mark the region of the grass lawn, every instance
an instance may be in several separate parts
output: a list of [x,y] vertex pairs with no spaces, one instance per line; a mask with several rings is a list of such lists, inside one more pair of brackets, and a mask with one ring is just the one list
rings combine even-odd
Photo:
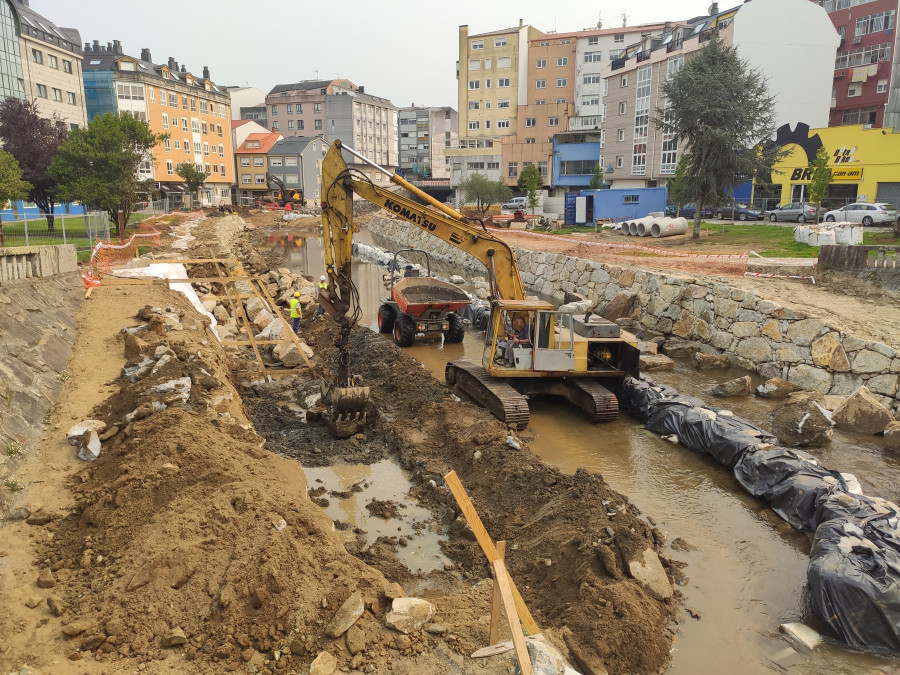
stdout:
[[[28,239],[28,245],[32,246],[47,245],[57,245],[63,243],[63,223],[65,228],[65,242],[80,247],[91,247],[95,241],[93,236],[98,229],[107,227],[107,222],[95,217],[90,220],[91,233],[88,232],[88,224],[84,216],[66,216],[64,220],[60,215],[54,219],[54,232],[49,232],[46,219],[30,219],[26,221],[3,221],[2,226],[4,243],[6,247],[26,246],[25,231],[27,223]],[[129,226],[136,225],[147,215],[142,213],[132,213],[129,219]],[[115,228],[110,227],[111,234],[115,234]]]

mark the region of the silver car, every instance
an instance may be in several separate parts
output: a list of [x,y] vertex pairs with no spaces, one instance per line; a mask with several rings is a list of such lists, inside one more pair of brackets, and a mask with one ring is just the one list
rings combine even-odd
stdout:
[[871,226],[877,224],[883,224],[892,225],[898,221],[898,209],[891,203],[852,203],[841,208],[829,211],[825,215],[825,222],[831,222],[840,221],[861,223],[865,226]]
[[816,218],[816,206],[804,203],[795,202],[781,205],[772,210],[767,212],[766,216],[770,222],[795,222],[804,223],[808,221],[815,222]]

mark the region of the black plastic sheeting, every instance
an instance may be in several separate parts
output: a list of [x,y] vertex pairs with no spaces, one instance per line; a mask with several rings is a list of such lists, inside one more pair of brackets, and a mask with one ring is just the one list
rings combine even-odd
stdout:
[[469,320],[474,328],[478,330],[486,330],[490,322],[490,306],[483,301],[470,304],[464,307],[456,313],[464,319]]
[[702,400],[680,395],[671,387],[656,384],[644,376],[639,380],[626,377],[617,392],[621,409],[646,422],[646,428],[664,436],[675,435],[681,444],[695,452],[709,454],[724,466],[733,469],[737,481],[752,495],[764,498],[779,516],[799,530],[816,532],[807,576],[812,606],[817,615],[852,647],[900,650],[900,533],[896,504],[856,493],[858,485],[853,477],[820,466],[810,453],[779,446],[774,436],[742,419],[705,405]]

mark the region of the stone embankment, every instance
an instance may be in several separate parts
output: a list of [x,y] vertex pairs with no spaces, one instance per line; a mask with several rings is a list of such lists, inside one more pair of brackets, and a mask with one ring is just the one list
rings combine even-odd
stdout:
[[[900,352],[888,345],[853,335],[835,321],[788,308],[727,283],[726,279],[677,275],[581,259],[563,254],[522,249],[515,251],[524,283],[527,290],[560,299],[565,292],[578,292],[596,303],[596,311],[613,320],[630,316],[645,330],[696,342],[700,351],[728,354],[733,364],[772,377],[780,377],[805,389],[814,389],[825,395],[850,395],[863,385],[886,407],[900,413],[898,378],[900,374]],[[466,253],[406,223],[378,215],[367,225],[373,234],[428,250],[433,256],[459,268],[485,275],[485,267]]]

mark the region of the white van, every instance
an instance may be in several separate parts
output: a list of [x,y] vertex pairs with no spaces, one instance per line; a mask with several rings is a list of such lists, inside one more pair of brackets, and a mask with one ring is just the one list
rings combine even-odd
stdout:
[[522,210],[526,208],[527,198],[523,196],[524,197],[514,197],[510,199],[510,201],[502,205],[502,209],[515,210]]

